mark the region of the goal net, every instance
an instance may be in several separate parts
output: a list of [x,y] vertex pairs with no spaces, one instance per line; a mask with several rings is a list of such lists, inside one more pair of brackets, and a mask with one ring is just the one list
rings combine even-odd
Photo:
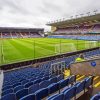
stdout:
[[69,52],[76,51],[76,45],[75,47],[74,43],[62,43],[60,44],[56,44],[55,47],[55,53],[57,53],[57,54]]
[[97,41],[86,41],[85,44],[85,48],[92,48],[97,47]]

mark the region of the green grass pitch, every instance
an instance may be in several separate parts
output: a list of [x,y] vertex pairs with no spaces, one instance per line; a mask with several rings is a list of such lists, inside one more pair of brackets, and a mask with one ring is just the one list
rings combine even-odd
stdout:
[[[42,38],[26,38],[22,39],[0,39],[0,65],[5,64],[17,62],[33,59],[40,58],[48,56],[55,55],[62,53],[71,52],[75,51],[80,50],[86,49],[98,46],[98,42],[94,41],[89,41],[79,40],[63,39],[58,39]],[[99,44],[100,46],[100,43]]]

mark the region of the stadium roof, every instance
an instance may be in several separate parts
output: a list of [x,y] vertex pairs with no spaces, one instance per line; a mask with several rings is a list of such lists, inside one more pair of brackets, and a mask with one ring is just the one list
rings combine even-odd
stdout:
[[18,27],[0,27],[0,32],[9,31],[23,31],[21,32],[26,31],[44,31],[44,28],[30,28]]
[[55,22],[46,24],[50,26],[52,26],[58,27],[62,26],[60,27],[67,26],[80,25],[85,23],[92,24],[96,23],[100,23],[100,14],[98,14],[94,15],[88,16],[77,18],[66,20]]

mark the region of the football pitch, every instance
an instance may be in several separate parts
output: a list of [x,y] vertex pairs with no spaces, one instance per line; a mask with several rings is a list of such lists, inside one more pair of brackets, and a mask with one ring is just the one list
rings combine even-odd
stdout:
[[100,43],[96,42],[98,41],[91,41],[79,40],[63,39],[58,39],[42,38],[24,38],[22,39],[0,39],[0,65],[5,64],[17,62],[29,60],[34,59],[46,57],[50,56],[64,53],[77,51],[78,50],[82,50],[95,47],[100,46]]

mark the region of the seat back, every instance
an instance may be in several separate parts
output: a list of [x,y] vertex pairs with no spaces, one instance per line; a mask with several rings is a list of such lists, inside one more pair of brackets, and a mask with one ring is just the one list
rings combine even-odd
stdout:
[[10,93],[13,93],[13,88],[9,88],[11,89],[8,89],[2,92],[2,96],[6,95]]
[[29,80],[24,80],[20,83],[23,85],[29,82]]
[[54,83],[58,82],[57,81],[57,77],[53,77],[55,78],[50,78],[49,80],[51,84]]
[[24,89],[17,91],[16,94],[17,99],[19,99],[27,95],[28,95],[28,89]]
[[33,86],[33,82],[29,82],[25,84],[24,87],[27,88],[31,86],[32,84]]
[[29,87],[29,94],[34,93],[38,90],[39,90],[39,83],[35,84],[33,84],[33,85]]
[[45,80],[45,81],[40,82],[39,86],[40,90],[41,88],[45,88],[50,85],[50,81],[49,80]]
[[47,87],[48,89],[49,94],[51,94],[59,90],[59,83],[54,83],[52,84]]
[[0,100],[16,100],[16,97],[14,93],[9,93],[11,94],[8,94],[2,97]]
[[68,99],[69,100],[75,96],[76,88],[77,87],[72,86],[74,87],[72,87],[68,89],[64,92],[64,100]]
[[35,92],[36,100],[40,100],[46,97],[47,95],[48,97],[48,89],[46,88],[41,88],[43,89],[39,89],[39,90]]
[[14,90],[15,93],[20,90],[25,88],[24,87],[23,85],[19,85],[15,87]]
[[14,84],[13,83],[13,88],[19,85],[21,85],[21,83],[19,82]]
[[83,81],[76,85],[76,93],[78,93],[84,90],[85,88],[85,80],[83,80]]
[[67,79],[59,81],[59,88],[61,89],[69,85],[69,79]]
[[58,82],[63,79],[64,79],[64,75],[62,74],[61,74],[57,76],[57,80]]
[[31,94],[27,95],[21,98],[20,100],[35,100],[35,94]]
[[4,87],[3,87],[2,91],[4,91],[8,89],[13,88],[13,86],[12,85],[8,85]]

